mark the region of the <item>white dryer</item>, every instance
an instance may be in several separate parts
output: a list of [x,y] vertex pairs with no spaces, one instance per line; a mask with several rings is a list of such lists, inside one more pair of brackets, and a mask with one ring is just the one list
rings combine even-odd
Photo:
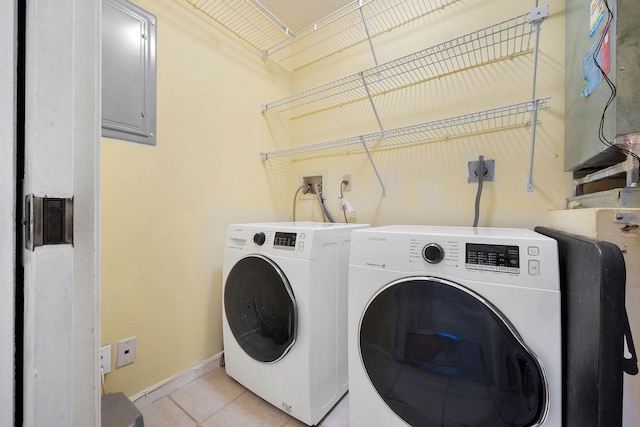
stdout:
[[233,224],[228,227],[223,266],[223,334],[226,371],[230,376],[267,401],[305,423],[311,425],[318,423],[348,390],[346,326],[347,322],[347,278],[351,231],[368,225],[295,222],[296,223]]
[[390,226],[353,231],[349,272],[349,395],[351,427],[433,426],[510,427],[538,426],[557,427],[562,426],[561,306],[557,242],[531,230],[515,229],[414,226]]

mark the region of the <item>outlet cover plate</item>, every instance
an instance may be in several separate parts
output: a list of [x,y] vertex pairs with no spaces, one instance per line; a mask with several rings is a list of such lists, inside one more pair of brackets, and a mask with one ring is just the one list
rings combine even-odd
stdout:
[[100,348],[100,363],[102,370],[102,374],[106,374],[111,372],[111,345],[107,345]]
[[117,347],[116,368],[118,368],[134,363],[136,354],[136,343],[137,337],[132,337],[127,339],[119,341]]
[[[495,161],[492,159],[488,160],[484,160],[484,166],[486,170],[483,181],[485,182],[490,181],[494,181],[495,171]],[[469,161],[468,164],[468,182],[471,183],[478,182],[478,174],[477,174],[479,163],[478,161]]]
[[[341,187],[344,193],[345,192],[350,192],[352,189],[352,179],[350,174],[346,174],[348,175],[343,175],[341,183]],[[342,185],[342,181],[343,182],[347,180],[347,184]]]

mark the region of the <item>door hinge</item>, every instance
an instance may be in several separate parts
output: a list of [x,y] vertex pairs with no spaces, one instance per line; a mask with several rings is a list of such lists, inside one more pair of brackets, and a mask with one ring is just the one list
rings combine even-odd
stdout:
[[25,249],[33,251],[35,247],[46,245],[65,244],[73,244],[73,198],[61,198],[39,197],[30,194],[25,196],[24,214],[23,218]]

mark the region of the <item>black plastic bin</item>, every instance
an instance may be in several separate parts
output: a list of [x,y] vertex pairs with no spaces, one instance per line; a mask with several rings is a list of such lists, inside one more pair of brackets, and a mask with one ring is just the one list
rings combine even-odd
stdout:
[[[623,373],[634,375],[638,372],[636,354],[625,308],[625,292],[626,270],[622,251],[612,243],[572,234],[544,227],[536,227],[535,231],[555,239],[558,243],[562,296],[563,364],[563,427],[622,427]],[[629,360],[624,357],[625,342],[632,356]]]

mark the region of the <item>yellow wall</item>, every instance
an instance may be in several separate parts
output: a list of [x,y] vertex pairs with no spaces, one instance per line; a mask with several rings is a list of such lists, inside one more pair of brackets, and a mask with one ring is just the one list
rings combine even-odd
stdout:
[[[222,350],[221,321],[221,269],[226,225],[235,222],[290,220],[291,201],[302,174],[324,174],[327,204],[337,221],[342,220],[335,206],[342,174],[352,174],[353,192],[345,194],[357,211],[354,221],[376,225],[401,224],[472,225],[476,186],[466,182],[467,162],[481,155],[496,161],[496,181],[484,184],[480,226],[531,227],[543,223],[546,211],[562,208],[571,190],[570,174],[563,172],[564,1],[550,0],[551,16],[543,22],[537,96],[551,96],[551,108],[543,112],[538,126],[534,175],[535,192],[525,192],[529,162],[530,128],[522,128],[372,153],[388,191],[385,199],[365,155],[359,154],[292,162],[281,158],[262,163],[257,153],[378,131],[368,102],[287,122],[259,112],[259,105],[373,66],[368,44],[349,49],[290,74],[269,60],[263,61],[255,50],[200,16],[181,0],[136,0],[137,4],[158,16],[158,142],[156,148],[105,139],[102,145],[102,345],[133,336],[139,337],[135,364],[108,373],[106,390],[135,394]],[[386,130],[531,99],[532,54],[460,73],[375,100]],[[529,10],[534,2],[466,0],[373,40],[380,64]],[[322,220],[315,200],[309,197],[299,200],[297,211],[298,220]]]
[[[335,206],[342,175],[352,174],[352,192],[345,194],[357,212],[355,221],[377,225],[394,224],[423,224],[472,226],[477,185],[467,183],[467,163],[481,155],[496,162],[495,182],[485,183],[481,203],[479,226],[528,227],[543,224],[547,210],[564,208],[566,199],[571,193],[571,176],[564,171],[564,1],[549,1],[551,15],[542,23],[536,97],[551,97],[550,108],[541,113],[538,123],[533,174],[534,192],[526,192],[530,157],[530,127],[458,138],[411,147],[376,152],[372,155],[387,190],[387,196],[383,198],[381,189],[365,154],[319,158],[294,162],[296,178],[319,172],[325,172],[326,183],[324,192],[334,216],[341,217]],[[416,124],[531,100],[533,55],[529,54],[433,80],[425,84],[378,97],[374,101],[385,130]],[[525,13],[534,6],[534,2],[463,0],[399,29],[374,39],[373,44],[380,64]],[[292,133],[296,142],[302,145],[335,140],[379,131],[368,101],[293,120]],[[367,43],[359,47],[348,49],[294,73],[294,86],[297,91],[361,71],[375,65]],[[314,200],[301,200],[297,214],[321,220],[320,212]]]
[[286,134],[286,128],[269,128],[260,114],[260,103],[285,96],[291,90],[290,75],[262,61],[259,54],[227,34],[216,29],[183,2],[174,0],[135,2],[158,17],[158,68],[157,146],[152,147],[108,139],[102,140],[102,319],[101,342],[103,346],[137,335],[136,363],[113,371],[106,378],[106,391],[123,391],[130,396],[173,375],[196,362],[221,352],[221,276],[224,238],[228,224],[235,222],[286,220],[293,183],[289,184],[287,168],[276,170],[260,162],[259,151],[277,147],[271,141],[274,134]]

